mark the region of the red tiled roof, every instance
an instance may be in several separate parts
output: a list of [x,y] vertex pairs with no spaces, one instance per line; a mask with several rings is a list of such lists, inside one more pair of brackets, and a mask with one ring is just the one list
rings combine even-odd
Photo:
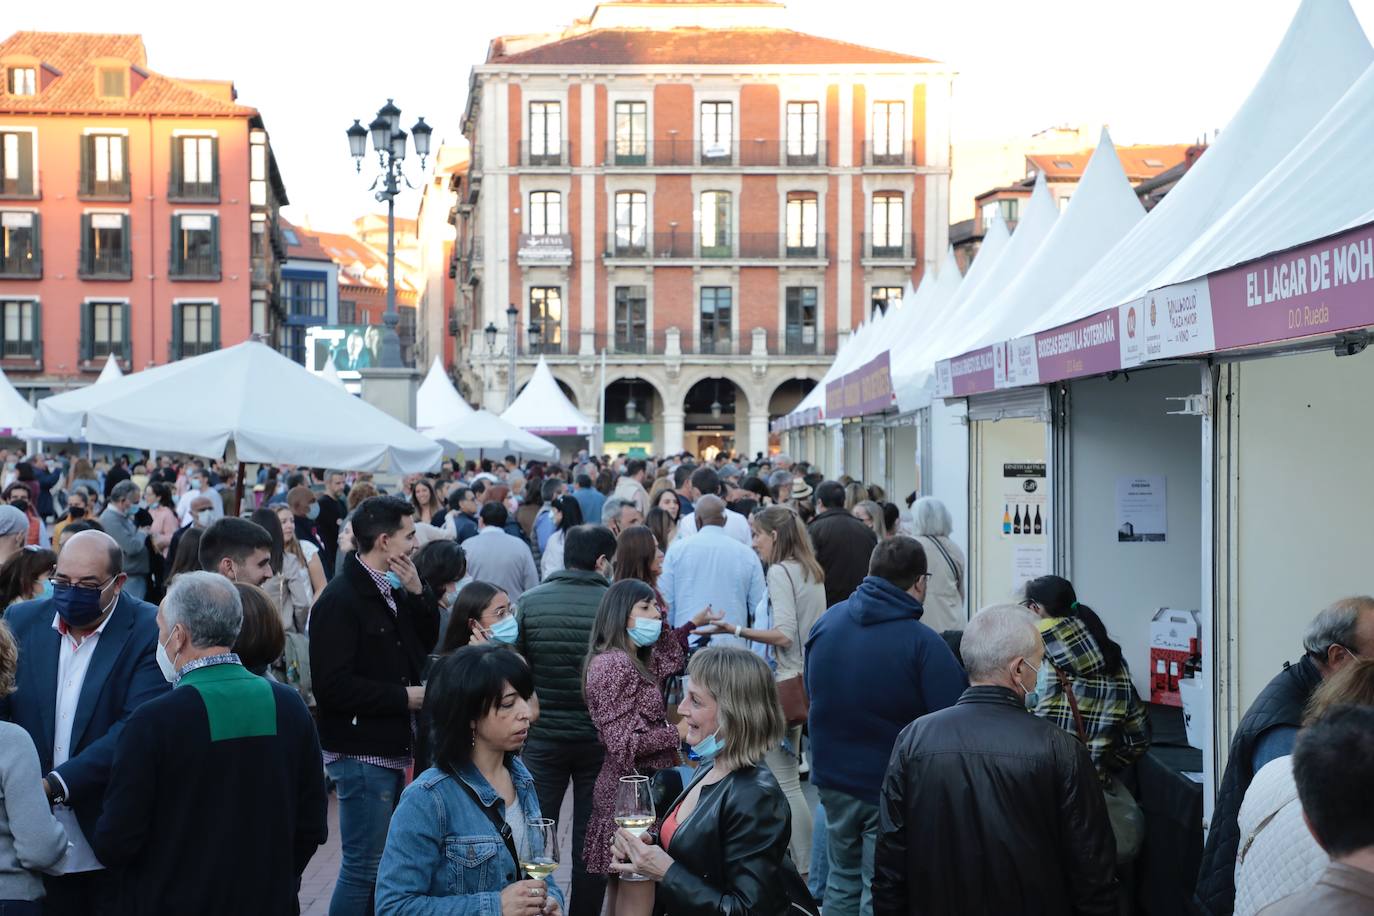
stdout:
[[[1183,162],[1192,144],[1174,144],[1170,145],[1137,145],[1116,147],[1116,151],[1127,177],[1132,181],[1142,181],[1153,177]],[[1037,169],[1045,174],[1047,180],[1080,178],[1085,170],[1093,150],[1074,153],[1048,153],[1027,155],[1027,160]]]
[[[17,96],[0,93],[0,111],[18,113],[81,112],[85,113],[250,116],[257,114],[256,109],[216,98],[183,81],[148,70],[145,49],[140,35],[20,31],[12,34],[0,44],[0,60],[12,56],[33,58],[59,73],[33,96]],[[96,60],[112,57],[129,63],[128,98],[103,98],[96,93]]]
[[[329,253],[325,251],[316,234],[296,226],[281,218],[280,225],[287,243],[288,257],[296,259],[309,260],[329,261],[333,260]],[[291,241],[294,236],[296,244]]]
[[711,29],[690,27],[667,29],[597,29],[509,55],[502,54],[502,41],[494,42],[487,63],[553,65],[620,65],[629,64],[660,65],[683,64],[710,65],[779,65],[896,64],[931,63],[930,59],[897,53],[783,29],[761,28]]

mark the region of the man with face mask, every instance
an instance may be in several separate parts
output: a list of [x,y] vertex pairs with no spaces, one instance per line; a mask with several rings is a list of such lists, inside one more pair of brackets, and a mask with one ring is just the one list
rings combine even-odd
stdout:
[[147,527],[139,527],[136,517],[143,507],[139,504],[140,490],[132,480],[126,480],[119,483],[112,489],[108,504],[99,520],[107,533],[118,543],[124,554],[123,569],[126,576],[125,590],[140,601],[147,593],[150,568],[150,550]]
[[202,531],[210,526],[214,522],[213,507],[208,497],[198,496],[191,502],[191,521],[182,525],[172,536],[166,556],[169,563],[175,560],[181,539],[186,532],[194,528]]
[[945,640],[920,621],[927,580],[927,559],[921,545],[912,538],[901,536],[879,542],[870,557],[867,576],[849,598],[834,605],[813,626],[806,648],[805,681],[810,702],[809,728],[813,751],[811,781],[818,789],[827,820],[830,871],[824,897],[826,916],[856,916],[873,912],[870,890],[878,815],[878,790],[899,731],[913,719],[954,704],[969,683]]
[[271,556],[273,544],[271,535],[259,525],[249,520],[240,518],[223,518],[212,523],[202,535],[199,551],[200,566],[204,571],[215,572],[236,583],[259,586],[273,575]]
[[393,496],[363,499],[350,518],[356,549],[314,602],[309,625],[309,655],[325,767],[338,788],[342,863],[330,905],[331,914],[371,913],[377,867],[385,844],[389,821],[415,752],[415,713],[423,704],[422,672],[438,636],[439,618],[436,596],[423,583],[411,558],[417,547],[412,505]]
[[103,912],[118,889],[88,842],[100,814],[119,735],[133,710],[170,689],[156,662],[158,635],[155,606],[134,598],[126,589],[122,550],[108,534],[91,530],[73,534],[62,550],[53,574],[53,596],[11,606],[5,615],[21,651],[16,692],[0,701],[0,717],[22,726],[30,734],[39,753],[47,795],[72,844],[59,877],[45,877],[44,913],[83,914]]
[[872,891],[874,914],[1033,912],[1101,916],[1118,913],[1115,885],[1115,842],[1091,756],[1075,736],[1027,711],[1045,653],[1034,615],[1022,607],[1004,604],[982,610],[969,622],[960,646],[971,684],[955,705],[917,719],[900,734],[883,779]]
[[294,516],[295,535],[298,540],[311,542],[317,547],[321,547],[317,529],[317,521],[320,516],[321,508],[314,492],[307,486],[295,486],[287,494],[286,501]]
[[571,528],[565,536],[564,569],[553,573],[540,585],[523,593],[518,601],[516,649],[530,664],[540,705],[539,719],[531,728],[522,757],[535,780],[541,811],[550,811],[557,818],[570,781],[573,788],[572,889],[567,916],[595,916],[600,913],[606,884],[603,876],[588,874],[582,863],[583,841],[593,802],[593,791],[606,751],[589,716],[583,693],[581,674],[599,605],[610,584],[617,539],[603,526],[583,525]]
[[177,514],[183,525],[192,522],[191,504],[198,498],[204,497],[210,500],[215,520],[224,517],[223,497],[211,484],[209,473],[202,466],[192,469],[188,477],[188,490],[178,499]]

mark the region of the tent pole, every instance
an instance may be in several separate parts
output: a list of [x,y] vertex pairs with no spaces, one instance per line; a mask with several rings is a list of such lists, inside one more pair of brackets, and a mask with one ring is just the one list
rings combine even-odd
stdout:
[[245,462],[239,460],[236,477],[235,494],[238,516],[243,517],[245,478],[246,466]]

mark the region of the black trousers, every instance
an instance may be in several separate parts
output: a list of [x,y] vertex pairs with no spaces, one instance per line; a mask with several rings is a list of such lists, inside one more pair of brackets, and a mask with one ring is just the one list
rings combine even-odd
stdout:
[[120,901],[120,882],[117,875],[108,870],[102,869],[59,876],[43,876],[46,896],[42,903],[42,912],[47,916],[109,916],[117,911]]
[[526,744],[521,757],[534,779],[542,816],[558,820],[569,781],[573,788],[572,869],[571,895],[568,908],[568,916],[597,916],[601,913],[606,885],[605,876],[587,874],[582,854],[587,824],[591,816],[595,783],[603,764],[605,748],[599,741],[565,742],[531,739]]

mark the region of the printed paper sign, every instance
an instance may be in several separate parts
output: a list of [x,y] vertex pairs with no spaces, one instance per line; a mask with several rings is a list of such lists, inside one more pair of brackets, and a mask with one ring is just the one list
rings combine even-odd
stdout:
[[1125,331],[1121,337],[1122,367],[1128,368],[1145,362],[1178,357],[1211,351],[1214,346],[1211,300],[1207,280],[1200,280],[1155,290],[1140,299],[1121,307],[1121,325]]
[[1165,542],[1167,533],[1167,506],[1165,477],[1161,476],[1119,477],[1116,483],[1116,511],[1117,539],[1118,543],[1139,542]]
[[1045,462],[1027,461],[1023,462],[1006,462],[1003,466],[1003,505],[998,523],[1003,537],[1017,540],[1028,539],[1028,543],[1041,542],[1047,529],[1048,512]]
[[1038,360],[1036,350],[1035,336],[1031,335],[1010,341],[1006,345],[1008,352],[1007,356],[1006,387],[1016,387],[1037,385],[1040,381]]
[[1048,548],[1044,545],[1015,545],[1011,555],[1012,572],[1012,591],[1018,592],[1031,580],[1048,574]]

